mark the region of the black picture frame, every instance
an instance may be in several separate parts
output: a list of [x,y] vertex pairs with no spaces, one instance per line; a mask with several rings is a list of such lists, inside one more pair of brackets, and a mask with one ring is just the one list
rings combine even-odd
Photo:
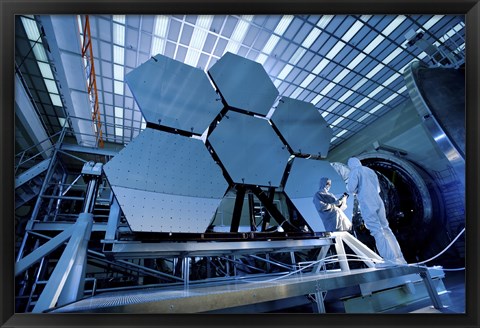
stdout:
[[[457,327],[478,326],[479,267],[478,254],[478,221],[480,217],[478,202],[480,180],[479,175],[479,113],[480,106],[479,97],[480,5],[478,0],[401,0],[397,1],[373,0],[300,0],[246,0],[242,1],[224,0],[176,0],[127,1],[101,0],[92,1],[44,0],[0,0],[1,15],[0,64],[1,85],[0,136],[0,208],[1,212],[0,273],[0,327],[173,327],[182,326],[259,327],[272,326],[333,327],[365,325],[370,326],[408,326]],[[269,315],[165,315],[97,314],[14,314],[14,277],[13,273],[14,253],[14,175],[13,168],[15,131],[14,125],[14,17],[18,14],[76,14],[80,13],[99,14],[151,14],[155,13],[174,14],[238,14],[242,13],[265,14],[407,14],[466,14],[466,77],[467,81],[466,101],[467,107],[466,118],[467,154],[466,177],[466,216],[467,220],[466,239],[467,248],[466,295],[466,314],[361,315],[337,314],[317,315],[304,314],[286,315],[281,314]]]

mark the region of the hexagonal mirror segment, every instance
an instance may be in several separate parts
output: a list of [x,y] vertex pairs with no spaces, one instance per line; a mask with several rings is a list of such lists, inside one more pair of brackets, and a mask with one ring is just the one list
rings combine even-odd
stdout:
[[305,155],[311,155],[324,158],[327,156],[331,139],[333,135],[333,131],[313,104],[289,98],[284,97],[279,100],[278,105],[271,117],[271,121],[278,130],[292,150],[294,154]]
[[274,103],[279,93],[272,81],[261,64],[231,53],[227,52],[209,69],[208,73],[226,104],[230,107],[248,112],[266,116]]
[[210,223],[228,187],[220,166],[216,164],[201,140],[187,137],[147,128],[143,131],[118,154],[104,166],[104,171],[115,195],[130,226],[133,231],[203,233]]
[[276,187],[280,185],[290,154],[270,125],[268,120],[232,111],[228,111],[207,139],[210,143],[229,175],[235,183]]
[[224,107],[220,98],[216,93],[204,71],[190,66],[162,55],[157,55],[130,72],[124,77],[145,119],[149,123],[200,135],[204,132],[214,119]]

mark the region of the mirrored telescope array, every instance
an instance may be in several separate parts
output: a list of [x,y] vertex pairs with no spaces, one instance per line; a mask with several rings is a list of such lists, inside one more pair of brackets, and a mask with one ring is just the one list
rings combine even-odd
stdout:
[[[217,90],[213,89],[207,75],[201,70],[160,55],[154,57],[127,74],[126,81],[134,96],[147,123],[147,128],[108,163],[104,166],[104,170],[132,231],[203,233],[208,228],[220,202],[228,189],[237,185],[279,188],[290,200],[314,232],[324,230],[312,201],[321,177],[326,176],[333,180],[332,192],[340,194],[346,190],[344,182],[328,161],[317,159],[327,157],[332,131],[316,108],[310,103],[288,98],[277,99],[279,94],[268,75],[260,64],[227,52],[207,72]],[[278,104],[270,118],[266,118],[277,100]],[[201,135],[208,136],[204,140],[197,137]],[[290,161],[291,167],[287,170]]]

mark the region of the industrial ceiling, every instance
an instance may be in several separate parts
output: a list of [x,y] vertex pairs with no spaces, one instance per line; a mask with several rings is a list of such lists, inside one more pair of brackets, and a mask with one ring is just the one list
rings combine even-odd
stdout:
[[[262,64],[279,92],[279,97],[288,97],[312,103],[320,112],[333,131],[330,150],[336,147],[388,112],[395,109],[409,98],[402,74],[405,68],[413,61],[422,61],[433,67],[438,64],[433,57],[416,45],[409,45],[408,36],[420,35],[424,41],[446,53],[453,54],[461,64],[465,57],[465,17],[461,15],[195,15],[90,15],[89,19],[102,133],[104,142],[128,144],[146,125],[138,106],[124,79],[126,74],[159,53],[207,72],[215,62],[228,51]],[[80,108],[79,102],[67,100],[75,93],[88,102],[86,65],[80,50],[84,38],[85,16],[67,15],[63,16],[18,16],[16,22],[16,64],[30,92],[47,133],[51,136],[66,124],[82,137],[72,119],[84,120],[92,126],[90,112]],[[46,22],[69,22],[69,34],[43,29]],[[65,72],[67,85],[56,75],[61,64],[72,69]],[[84,62],[83,72],[74,69],[63,61]],[[62,55],[55,59],[55,52]],[[64,38],[74,34],[76,38]]]

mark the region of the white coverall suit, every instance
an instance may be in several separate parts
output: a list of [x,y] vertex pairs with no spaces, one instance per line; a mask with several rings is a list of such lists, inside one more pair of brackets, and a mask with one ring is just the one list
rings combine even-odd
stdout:
[[327,181],[331,181],[327,178],[321,178],[318,192],[313,196],[313,201],[323,223],[326,231],[330,232],[335,231],[347,231],[352,228],[352,224],[341,208],[345,201],[343,198],[339,199],[333,194],[329,192],[329,188],[327,185]]
[[379,195],[380,189],[378,178],[375,172],[369,168],[362,165],[358,158],[353,157],[348,160],[348,165],[351,170],[349,174],[349,178],[347,186],[347,191],[351,194],[356,194],[359,203],[360,209],[365,225],[370,231],[371,235],[374,237],[379,254],[387,263],[394,264],[406,264],[398,242],[389,226],[383,201]]

